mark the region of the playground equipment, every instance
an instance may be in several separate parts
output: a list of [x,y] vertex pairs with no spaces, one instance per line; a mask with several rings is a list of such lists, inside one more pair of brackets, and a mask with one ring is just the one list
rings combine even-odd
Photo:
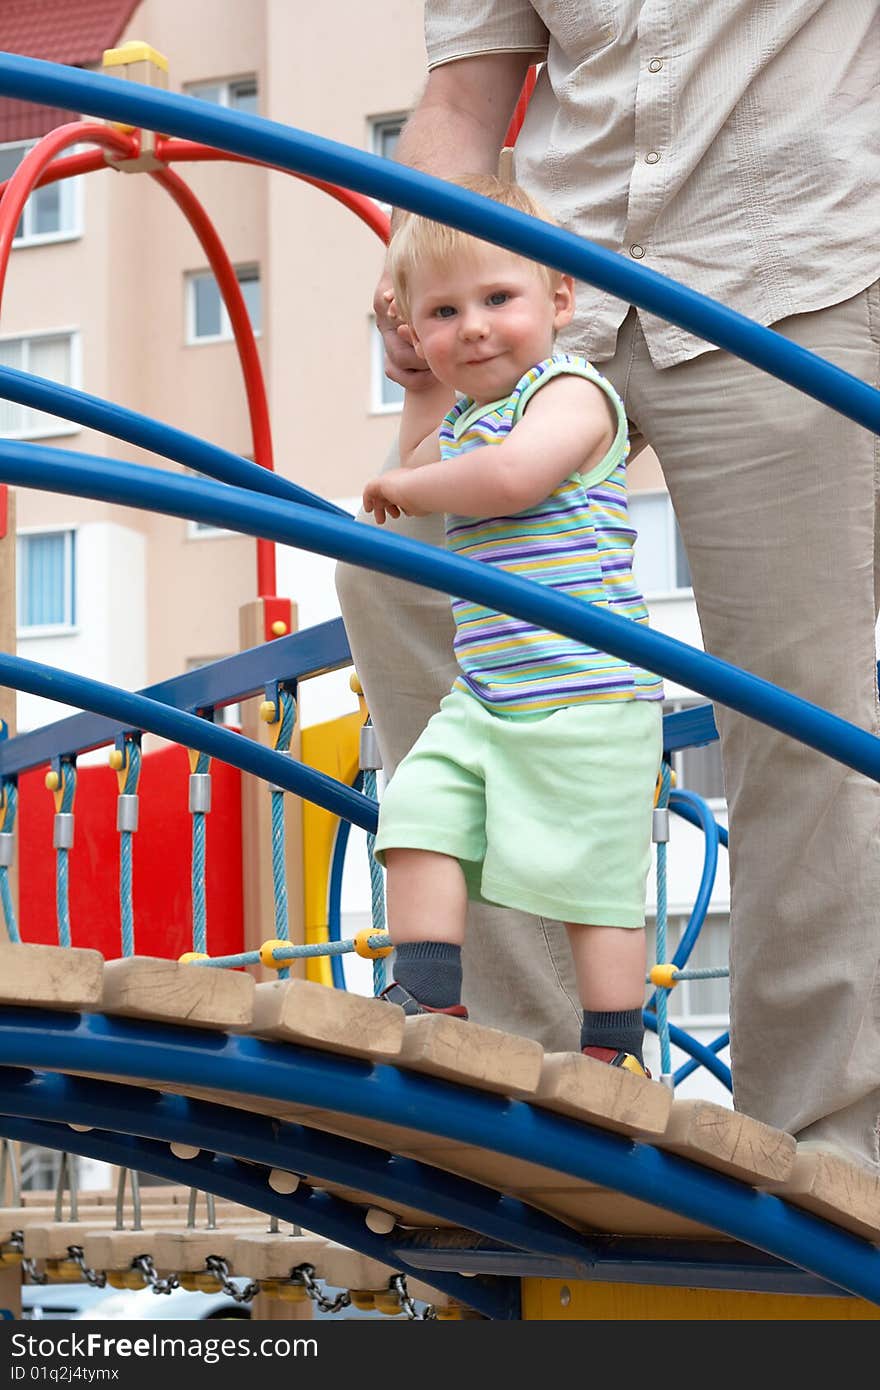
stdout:
[[[830,1154],[798,1154],[794,1138],[709,1102],[676,1100],[673,1091],[574,1054],[545,1055],[538,1044],[438,1015],[405,1020],[400,1009],[306,978],[254,983],[249,953],[208,953],[198,885],[206,788],[193,788],[193,949],[185,961],[138,957],[123,924],[123,956],[110,960],[90,947],[13,943],[0,948],[0,1134],[157,1175],[227,1203],[228,1229],[205,1231],[163,1213],[147,1232],[101,1221],[99,1203],[84,1221],[31,1221],[28,1205],[3,1210],[0,1255],[12,1273],[23,1258],[36,1276],[80,1274],[153,1284],[247,1276],[264,1291],[296,1301],[320,1296],[320,1281],[407,1312],[426,1291],[438,1314],[507,1318],[880,1318],[880,1180]],[[674,641],[502,573],[366,528],[266,469],[92,398],[6,371],[0,392],[90,423],[224,480],[198,480],[31,444],[0,443],[0,480],[180,515],[340,558],[475,599],[619,654],[778,728],[874,778],[880,777],[880,748],[872,736],[797,698]],[[596,283],[764,367],[871,428],[880,431],[880,395],[847,374],[643,268],[428,177],[300,132],[129,83],[6,54],[0,58],[0,92],[130,123],[129,134],[89,125],[76,130],[164,182],[180,136],[316,180],[331,180],[444,220]],[[0,681],[77,706],[86,712],[0,746],[4,813],[13,818],[17,776],[37,765],[52,763],[62,818],[78,751],[113,742],[125,798],[137,734],[150,730],[193,750],[194,778],[207,776],[200,758],[223,760],[372,833],[376,800],[347,784],[355,768],[316,754],[312,768],[196,715],[261,692],[281,738],[298,682],[348,660],[339,623],[316,630],[287,635],[138,695],[3,655]],[[283,972],[298,958],[353,949],[378,958],[387,941],[376,921],[357,942],[286,944],[282,929],[254,957]],[[690,928],[672,963],[660,961],[649,1018],[665,1036],[664,992],[684,970],[706,897],[707,867]],[[4,195],[20,208],[27,180],[58,174],[50,159],[75,138],[57,135],[52,147],[25,160]],[[714,732],[708,710],[666,720],[665,751],[709,740]],[[706,831],[708,866],[719,839],[700,802],[664,781],[660,796]],[[680,1034],[674,1039],[724,1078],[717,1052]],[[64,937],[65,871],[58,870],[59,930]],[[55,837],[61,866],[69,850],[66,821]],[[298,1233],[259,1232],[267,1217]],[[172,132],[142,143],[140,130]]]

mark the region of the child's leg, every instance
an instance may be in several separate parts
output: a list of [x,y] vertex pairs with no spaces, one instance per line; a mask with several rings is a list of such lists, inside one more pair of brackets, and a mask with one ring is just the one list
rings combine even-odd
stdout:
[[460,1005],[462,976],[461,965],[461,948],[464,939],[467,899],[464,875],[457,859],[437,852],[403,848],[390,848],[385,851],[386,883],[389,934],[395,947],[394,972],[396,985],[400,986],[420,1004],[432,1010],[451,1010]]
[[646,954],[646,938],[644,929],[601,926],[566,923],[584,1014],[581,1041],[582,1049],[606,1050],[615,1053],[628,1054],[641,1063],[644,1032],[642,1010],[645,994]]

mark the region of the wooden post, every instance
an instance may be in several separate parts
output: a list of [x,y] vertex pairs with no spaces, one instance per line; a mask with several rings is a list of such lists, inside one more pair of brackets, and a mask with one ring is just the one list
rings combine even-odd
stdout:
[[[250,774],[242,773],[242,832],[244,927],[243,950],[257,950],[263,942],[276,936],[271,855],[271,798],[266,784]],[[284,799],[286,864],[288,895],[289,936],[293,945],[304,942],[302,826],[302,799],[286,792]],[[261,598],[241,607],[239,630],[241,650],[246,650],[284,633],[272,629],[282,623],[288,632],[298,630],[297,605],[286,600]],[[258,717],[262,697],[241,703],[242,733],[271,747],[271,728]],[[258,981],[278,978],[276,972],[258,965],[249,968]],[[301,752],[300,728],[298,720],[291,743],[291,754],[298,759]],[[303,962],[295,962],[290,975],[304,978]],[[285,604],[289,619],[275,617],[278,604]]]

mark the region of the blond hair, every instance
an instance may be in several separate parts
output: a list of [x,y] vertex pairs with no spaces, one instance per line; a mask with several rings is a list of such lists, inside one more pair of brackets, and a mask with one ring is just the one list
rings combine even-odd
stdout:
[[[391,240],[389,251],[389,267],[399,315],[407,321],[411,307],[411,288],[413,276],[420,264],[444,265],[481,243],[479,239],[467,233],[417,214],[405,212]],[[491,199],[503,205],[556,225],[541,205],[517,184],[504,181],[492,174],[466,175],[449,181],[456,186]],[[536,269],[545,276],[551,292],[556,289],[560,275],[559,271],[543,265],[536,265]]]

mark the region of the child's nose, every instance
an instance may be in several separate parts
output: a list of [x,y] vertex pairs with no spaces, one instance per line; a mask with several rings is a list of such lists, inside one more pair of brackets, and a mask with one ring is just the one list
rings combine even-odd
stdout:
[[474,308],[463,314],[461,318],[461,330],[463,338],[470,340],[485,336],[487,330],[486,315],[478,308]]

